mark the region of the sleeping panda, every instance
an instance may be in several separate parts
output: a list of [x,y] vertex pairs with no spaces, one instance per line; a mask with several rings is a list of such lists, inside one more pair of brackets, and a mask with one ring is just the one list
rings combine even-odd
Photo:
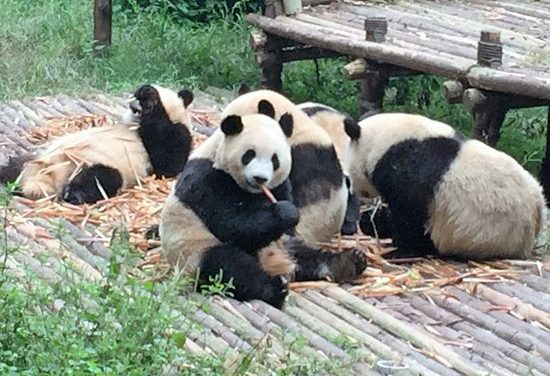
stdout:
[[[307,114],[316,124],[325,130],[332,140],[338,159],[342,165],[344,164],[345,150],[349,138],[345,131],[345,124],[349,122],[354,122],[350,116],[324,104],[312,102],[305,102],[296,106]],[[349,179],[345,171],[344,172],[348,194],[347,209],[341,231],[342,235],[354,235],[357,231],[357,223],[360,218],[360,204],[358,198],[351,192]]]
[[138,179],[154,174],[158,177],[174,177],[183,169],[191,149],[192,138],[189,129],[190,121],[187,109],[193,99],[193,94],[187,90],[182,90],[178,93],[166,88],[154,85],[143,85],[134,94],[135,99],[130,105],[132,117],[139,125],[136,130],[132,129],[130,123],[123,122],[112,126],[90,128],[55,139],[39,151],[37,157],[25,164],[19,177],[21,193],[26,197],[34,199],[58,195],[65,201],[74,204],[92,203],[116,195],[119,189],[135,186]]
[[[348,193],[342,169],[337,157],[333,143],[330,136],[293,103],[281,94],[268,90],[257,90],[241,95],[229,104],[225,109],[222,116],[235,115],[243,116],[249,114],[261,113],[277,119],[284,113],[288,112],[292,114],[294,121],[294,131],[289,140],[292,152],[292,169],[289,177],[293,187],[293,195],[295,204],[300,210],[300,222],[296,229],[308,244],[312,245],[330,240],[335,234],[340,232],[344,219],[347,205]],[[221,134],[211,136],[210,145],[214,146]]]
[[[231,115],[224,118],[219,129],[220,134],[215,147],[207,140],[195,150],[171,191],[162,210],[159,229],[162,251],[169,263],[193,274],[199,268],[199,282],[207,283],[222,270],[222,282],[226,283],[231,280],[234,287],[234,297],[239,300],[261,299],[276,307],[281,306],[287,293],[287,279],[304,280],[330,279],[337,282],[352,280],[360,274],[366,266],[365,254],[356,250],[338,253],[326,252],[309,247],[296,238],[287,238],[282,249],[275,241],[291,231],[299,221],[300,212],[293,202],[293,190],[289,178],[292,160],[287,137],[291,137],[295,129],[293,115],[287,113],[281,116],[279,122],[262,114],[243,115]],[[270,190],[278,201],[273,204],[262,191],[262,186]]]
[[352,190],[362,196],[375,196],[379,194],[387,201],[393,241],[398,248],[396,256],[407,257],[420,256],[432,253],[447,257],[466,259],[525,258],[531,254],[535,237],[541,229],[545,204],[540,184],[511,157],[476,140],[468,140],[448,125],[418,115],[386,113],[372,116],[356,124],[348,124],[345,129],[351,140],[348,146],[347,167],[352,183]]

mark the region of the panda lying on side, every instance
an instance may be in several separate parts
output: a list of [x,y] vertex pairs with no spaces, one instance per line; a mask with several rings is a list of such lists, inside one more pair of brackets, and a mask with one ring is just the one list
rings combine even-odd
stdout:
[[[407,257],[424,255],[434,253],[443,256],[472,259],[513,258],[526,258],[531,254],[535,237],[541,229],[545,204],[540,184],[511,157],[476,140],[468,140],[448,125],[418,115],[400,114],[379,114],[365,119],[358,124],[347,124],[345,129],[351,140],[348,146],[347,170],[350,175],[354,192],[362,196],[376,196],[380,194],[388,204],[389,212],[381,208],[376,217],[389,220],[391,227],[391,236],[398,249],[396,256]],[[365,220],[363,229],[368,232]]]
[[[355,250],[340,253],[326,252],[307,246],[296,238],[292,238],[281,248],[274,242],[293,229],[299,221],[299,211],[293,203],[292,189],[289,179],[291,168],[291,151],[287,139],[293,133],[293,116],[287,113],[281,116],[280,123],[265,115],[261,114],[227,116],[221,123],[220,130],[221,134],[214,143],[206,141],[193,152],[185,168],[168,197],[162,212],[159,230],[163,253],[171,265],[180,267],[189,273],[195,273],[198,268],[200,283],[208,283],[210,278],[222,272],[222,280],[225,284],[231,280],[234,287],[234,297],[239,300],[261,299],[276,307],[282,306],[287,292],[287,279],[303,280],[330,279],[337,282],[351,280],[357,277],[366,268],[366,258],[362,252]],[[273,204],[262,192],[261,186],[270,189],[279,202]]]
[[191,149],[192,138],[188,128],[190,124],[187,109],[193,99],[193,94],[186,89],[176,93],[160,86],[144,85],[134,93],[135,100],[130,107],[139,125],[136,132],[128,124],[91,128],[63,136],[50,142],[38,153],[37,157],[25,164],[19,178],[22,195],[34,199],[55,195],[59,195],[63,200],[73,204],[93,203],[105,198],[114,196],[120,188],[132,187],[137,183],[137,179],[152,175],[170,177],[176,176],[184,167]]

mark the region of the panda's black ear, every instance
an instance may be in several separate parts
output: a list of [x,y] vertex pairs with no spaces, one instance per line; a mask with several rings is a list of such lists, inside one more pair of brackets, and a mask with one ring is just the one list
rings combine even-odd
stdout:
[[264,99],[259,101],[258,106],[258,113],[263,114],[272,118],[275,118],[275,110],[272,104],[267,100]]
[[193,102],[194,96],[192,92],[189,90],[185,89],[179,91],[178,94],[179,97],[182,98],[183,102],[185,107],[187,107]]
[[229,115],[221,122],[221,126],[220,126],[223,133],[230,136],[239,134],[242,130],[243,129],[243,125],[241,117],[236,115]]
[[283,131],[287,138],[291,137],[291,136],[293,132],[293,127],[294,123],[293,118],[291,114],[287,112],[280,117],[279,123]]
[[246,82],[242,82],[238,90],[238,95],[240,96],[245,94],[249,92],[250,92],[250,88]]
[[354,141],[359,139],[361,135],[361,127],[353,120],[347,117],[344,121],[344,125],[346,134]]

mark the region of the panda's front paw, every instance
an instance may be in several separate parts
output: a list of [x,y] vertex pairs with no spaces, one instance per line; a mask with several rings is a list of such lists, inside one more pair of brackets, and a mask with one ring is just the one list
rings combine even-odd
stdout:
[[367,266],[367,257],[365,253],[359,249],[353,249],[338,253],[335,253],[325,270],[329,272],[327,276],[319,275],[320,279],[323,279],[327,277],[334,282],[338,283],[351,282],[361,275]]
[[84,192],[80,190],[76,189],[72,189],[72,187],[69,183],[69,185],[64,186],[61,192],[61,199],[64,201],[74,205],[80,205],[85,203],[85,201]]
[[289,201],[278,201],[274,206],[274,212],[275,216],[280,220],[281,226],[285,231],[292,228],[298,224],[299,218],[299,210],[294,204]]
[[269,284],[264,292],[264,297],[263,295],[262,300],[276,308],[280,309],[283,305],[286,297],[288,294],[288,281],[285,277],[281,275],[277,275],[269,279]]

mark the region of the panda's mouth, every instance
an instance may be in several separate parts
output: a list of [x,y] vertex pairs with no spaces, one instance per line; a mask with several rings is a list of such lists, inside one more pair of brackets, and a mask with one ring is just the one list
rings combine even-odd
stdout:
[[140,115],[142,112],[142,108],[140,103],[138,99],[132,98],[131,102],[129,103],[129,107],[133,114]]

